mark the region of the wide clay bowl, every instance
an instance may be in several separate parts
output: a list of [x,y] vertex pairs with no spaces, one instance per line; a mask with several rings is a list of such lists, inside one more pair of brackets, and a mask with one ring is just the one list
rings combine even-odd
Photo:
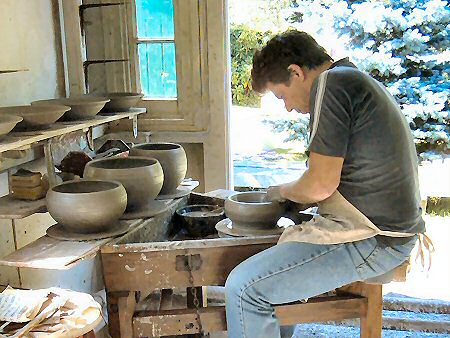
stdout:
[[164,177],[162,167],[156,159],[130,156],[131,157],[124,157],[100,159],[88,162],[84,170],[83,178],[92,178],[106,180],[112,180],[121,182],[127,191],[128,199],[127,210],[135,210],[144,207],[159,194],[163,184]]
[[164,182],[160,194],[165,195],[169,195],[174,193],[179,185],[185,177],[187,169],[187,159],[185,151],[181,145],[173,143],[146,143],[137,145],[130,149],[130,154],[134,156],[143,156],[157,159],[161,164],[164,174]]
[[50,188],[46,197],[47,207],[50,214],[55,220],[70,232],[83,233],[96,233],[104,231],[117,226],[117,222],[124,212],[127,204],[127,195],[124,187],[120,182],[82,179],[82,180],[68,181]]
[[40,128],[51,125],[63,116],[66,112],[70,110],[70,107],[62,105],[47,105],[33,106],[30,105],[26,106],[0,107],[0,114],[4,113],[19,116],[23,118],[22,122],[20,122],[16,127],[23,129]]
[[32,102],[32,106],[37,105],[60,104],[65,105],[71,108],[69,112],[65,116],[66,119],[71,120],[82,120],[91,118],[97,115],[109,100],[108,98],[85,95],[85,96],[65,98],[47,100],[43,100]]
[[122,111],[126,111],[131,108],[136,106],[143,96],[143,94],[138,93],[120,92],[115,93],[108,93],[101,95],[110,99],[110,101],[105,106],[105,110],[118,112]]
[[5,135],[9,133],[17,124],[23,120],[23,118],[19,116],[4,114],[6,115],[0,115],[0,138]]
[[264,192],[242,192],[230,196],[225,201],[225,212],[227,216],[233,223],[233,227],[249,229],[249,228],[260,229],[276,228],[278,221],[286,209],[284,205],[278,202],[268,202],[264,200],[266,193]]
[[225,218],[224,208],[217,205],[187,205],[176,210],[176,219],[182,227],[186,229],[191,236],[196,237],[203,237],[217,233],[215,227],[217,223]]

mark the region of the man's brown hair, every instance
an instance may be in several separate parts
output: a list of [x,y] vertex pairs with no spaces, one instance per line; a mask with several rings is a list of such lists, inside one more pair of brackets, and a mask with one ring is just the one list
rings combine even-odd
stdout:
[[332,61],[332,59],[327,53],[323,47],[318,44],[314,38],[305,32],[294,30],[290,30],[272,37],[265,46],[254,54],[253,61],[253,67],[251,73],[253,90],[259,93],[265,92],[267,83],[270,82],[277,84],[281,83],[288,84],[290,79],[291,73],[288,69],[289,65],[293,64],[310,69],[313,69],[327,61]]

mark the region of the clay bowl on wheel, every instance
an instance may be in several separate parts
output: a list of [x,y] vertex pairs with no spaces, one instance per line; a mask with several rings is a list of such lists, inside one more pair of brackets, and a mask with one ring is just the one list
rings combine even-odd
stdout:
[[43,100],[32,102],[32,106],[55,104],[65,105],[71,108],[69,112],[64,116],[68,120],[82,120],[91,118],[97,115],[106,103],[110,101],[108,98],[91,96],[89,95],[84,95],[84,96],[65,98],[47,100]]
[[0,140],[5,135],[9,133],[17,124],[23,120],[23,118],[19,116],[13,115],[3,114],[5,115],[0,115]]
[[139,93],[121,92],[114,93],[106,93],[101,96],[111,99],[105,106],[105,110],[112,112],[118,112],[122,111],[123,112],[128,110],[131,108],[136,106],[143,96],[144,95]]
[[152,158],[131,156],[129,157],[121,157],[100,159],[88,162],[84,170],[83,177],[107,180],[112,180],[121,182],[127,191],[128,199],[127,211],[143,208],[158,195],[162,187],[164,178],[161,166],[157,160]]
[[146,143],[137,145],[130,149],[130,155],[137,156],[143,156],[157,159],[161,164],[164,174],[164,182],[160,194],[165,195],[169,195],[174,193],[179,185],[185,177],[187,169],[187,158],[184,149],[181,145],[173,143]]
[[37,129],[47,127],[54,123],[63,116],[66,112],[70,110],[70,107],[62,105],[54,105],[45,104],[38,106],[31,106],[33,105],[23,106],[0,107],[0,114],[4,113],[22,117],[24,119],[16,126],[20,129]]
[[191,236],[196,237],[205,237],[217,233],[215,227],[218,222],[225,218],[224,208],[217,205],[187,205],[176,210],[176,218],[182,227],[186,229]]
[[284,205],[278,202],[270,202],[264,201],[265,192],[242,192],[230,196],[225,201],[225,213],[227,216],[233,223],[233,227],[249,229],[268,229],[276,227],[278,221],[286,209]]
[[124,212],[127,204],[127,195],[125,189],[121,183],[113,181],[91,180],[81,179],[83,180],[68,181],[50,188],[46,197],[47,207],[50,214],[57,222],[70,232],[81,233],[96,233],[108,230],[116,226],[118,220]]

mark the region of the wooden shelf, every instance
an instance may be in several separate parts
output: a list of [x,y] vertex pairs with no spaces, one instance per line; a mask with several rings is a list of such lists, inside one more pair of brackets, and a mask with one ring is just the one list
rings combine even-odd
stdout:
[[96,115],[93,119],[80,121],[66,122],[55,122],[49,129],[45,130],[26,132],[13,132],[8,134],[0,140],[0,153],[12,150],[23,150],[29,148],[36,143],[69,133],[86,129],[107,123],[127,118],[131,119],[138,115],[146,112],[146,108],[133,108],[126,112],[122,112],[105,115]]
[[45,198],[35,201],[29,201],[19,200],[15,199],[9,195],[0,198],[0,219],[21,219],[33,215],[34,213],[45,212],[47,211],[46,203]]
[[[64,241],[52,238],[46,235],[33,242],[0,259],[0,265],[10,266],[24,268],[49,269],[64,270],[69,269],[85,258],[91,257],[99,251],[101,246],[113,240],[112,238],[90,241]],[[143,223],[143,219],[136,219],[138,220],[123,221],[129,224],[131,230]]]

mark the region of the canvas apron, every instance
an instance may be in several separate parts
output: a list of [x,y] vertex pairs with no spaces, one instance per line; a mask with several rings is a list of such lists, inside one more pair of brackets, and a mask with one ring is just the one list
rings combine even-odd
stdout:
[[[430,270],[432,254],[435,250],[431,239],[423,233],[406,233],[391,231],[385,231],[380,229],[373,223],[361,212],[343,197],[337,189],[330,197],[318,203],[318,214],[314,215],[311,220],[300,224],[291,226],[285,229],[279,239],[278,244],[285,242],[293,241],[317,244],[337,244],[357,241],[367,239],[379,235],[394,237],[412,237],[418,235],[419,244],[416,253],[415,260],[420,260],[422,267]],[[428,258],[426,264],[425,260],[426,255]]]

